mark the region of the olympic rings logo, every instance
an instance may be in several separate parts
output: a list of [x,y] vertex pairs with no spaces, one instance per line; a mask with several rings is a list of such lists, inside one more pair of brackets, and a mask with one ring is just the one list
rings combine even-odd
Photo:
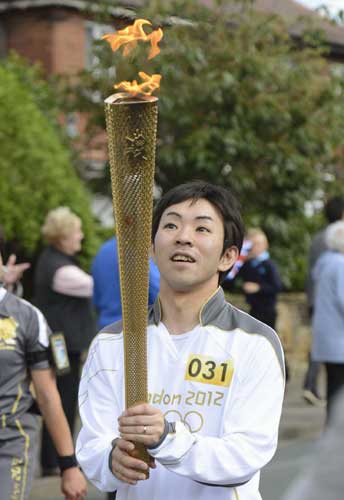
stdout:
[[204,420],[202,414],[196,411],[189,411],[185,413],[184,417],[179,411],[175,410],[168,410],[164,415],[167,420],[173,421],[177,422],[178,421],[182,422],[188,429],[191,433],[195,433],[199,432],[202,428],[204,424]]

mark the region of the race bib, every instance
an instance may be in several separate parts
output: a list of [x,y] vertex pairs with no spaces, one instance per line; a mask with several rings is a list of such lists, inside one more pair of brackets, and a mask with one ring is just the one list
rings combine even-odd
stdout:
[[189,357],[186,368],[185,376],[185,380],[194,381],[206,384],[210,384],[225,387],[229,387],[231,382],[234,370],[233,360],[229,359],[224,361],[213,358],[206,355],[192,354]]

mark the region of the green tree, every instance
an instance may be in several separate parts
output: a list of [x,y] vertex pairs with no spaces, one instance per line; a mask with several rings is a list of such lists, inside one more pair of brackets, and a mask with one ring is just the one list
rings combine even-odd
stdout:
[[[141,44],[132,58],[123,59],[120,53],[113,54],[107,44],[100,41],[95,44],[97,66],[84,73],[77,90],[78,106],[92,112],[92,125],[104,127],[102,100],[94,99],[95,95],[105,97],[114,92],[112,84],[121,80],[136,79],[140,68],[149,73],[161,73],[163,77],[160,92],[156,181],[164,190],[178,183],[200,178],[231,187],[241,199],[247,225],[261,225],[267,232],[287,285],[299,288],[303,285],[307,232],[312,223],[304,214],[305,203],[320,193],[335,190],[343,171],[338,166],[338,154],[344,122],[343,82],[327,61],[321,32],[309,28],[302,39],[297,42],[290,37],[285,23],[275,16],[259,14],[252,10],[250,1],[220,2],[211,10],[204,8],[197,2],[182,1],[158,2],[153,0],[137,16],[152,19],[154,26],[165,26],[161,55],[151,61],[146,60],[147,48]],[[108,72],[116,66],[116,79]]]
[[51,209],[61,205],[67,205],[82,218],[85,236],[83,255],[84,264],[93,256],[98,244],[95,232],[96,227],[90,209],[89,196],[72,163],[69,149],[58,124],[56,99],[49,85],[43,78],[38,68],[27,65],[16,56],[12,55],[9,59],[0,64],[0,147],[1,152],[0,161],[0,222],[4,229],[7,239],[18,242],[22,250],[29,256],[35,252],[41,241],[40,229],[46,213]]

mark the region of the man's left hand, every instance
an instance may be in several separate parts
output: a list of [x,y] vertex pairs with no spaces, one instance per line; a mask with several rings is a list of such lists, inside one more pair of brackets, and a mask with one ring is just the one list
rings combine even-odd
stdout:
[[142,443],[146,446],[155,446],[160,440],[163,434],[165,426],[165,421],[163,413],[158,409],[150,405],[145,403],[126,409],[118,419],[120,436],[127,441]]
[[257,293],[260,289],[260,285],[258,283],[252,282],[244,282],[243,285],[243,291],[249,294]]

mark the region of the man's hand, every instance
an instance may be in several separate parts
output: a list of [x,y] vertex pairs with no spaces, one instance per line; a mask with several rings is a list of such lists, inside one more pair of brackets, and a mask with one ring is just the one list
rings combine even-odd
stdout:
[[165,426],[164,414],[158,409],[148,404],[142,404],[126,409],[118,419],[120,436],[127,441],[132,441],[142,443],[146,446],[155,446],[160,440],[164,432]]
[[244,282],[243,285],[243,289],[245,293],[251,294],[256,293],[260,290],[260,286],[258,283],[252,282]]
[[87,493],[87,483],[84,476],[78,467],[72,467],[67,469],[62,473],[61,484],[61,490],[64,495],[66,500],[83,500]]
[[30,268],[30,263],[16,264],[16,255],[12,254],[9,258],[5,266],[7,268],[7,272],[3,274],[3,278],[5,285],[12,285],[19,281],[23,275],[24,271]]
[[112,452],[111,461],[111,469],[116,478],[131,485],[136,485],[138,481],[147,479],[145,472],[147,471],[149,467],[156,468],[153,457],[149,465],[141,460],[131,456],[135,448],[133,443],[120,438],[116,440],[116,445]]

